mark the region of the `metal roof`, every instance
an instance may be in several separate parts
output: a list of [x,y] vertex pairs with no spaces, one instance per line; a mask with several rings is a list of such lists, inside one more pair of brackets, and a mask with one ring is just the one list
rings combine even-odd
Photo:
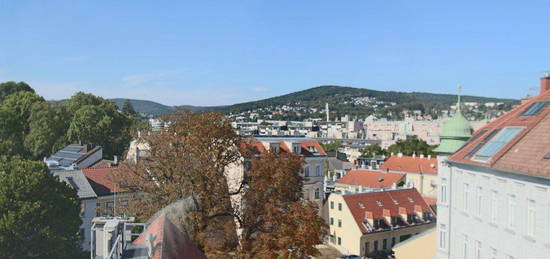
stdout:
[[53,171],[53,175],[57,176],[63,181],[73,188],[77,190],[77,194],[80,199],[97,198],[96,194],[81,170],[65,170],[61,171]]

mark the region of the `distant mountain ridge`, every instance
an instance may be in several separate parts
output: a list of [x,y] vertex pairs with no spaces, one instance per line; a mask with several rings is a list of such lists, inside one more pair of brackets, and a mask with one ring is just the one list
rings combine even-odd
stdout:
[[[439,107],[437,108],[447,107],[455,103],[457,99],[456,95],[450,94],[438,94],[419,92],[407,92],[383,91],[360,88],[329,85],[314,87],[309,89],[256,101],[241,103],[225,106],[192,106],[188,105],[174,106],[169,106],[158,103],[152,101],[129,99],[137,112],[150,115],[158,115],[170,113],[176,109],[189,109],[193,111],[208,110],[212,110],[224,113],[237,113],[250,110],[285,105],[297,105],[318,108],[323,108],[326,102],[330,105],[332,111],[336,111],[340,110],[345,111],[357,109],[357,105],[350,104],[349,101],[358,98],[364,97],[373,98],[377,101],[396,103],[399,107],[408,108],[419,106]],[[510,104],[518,103],[518,100],[486,97],[472,96],[462,96],[462,102],[476,102],[480,103],[495,102],[500,102]],[[111,99],[121,108],[126,99],[122,98]],[[362,113],[364,109],[360,109]]]

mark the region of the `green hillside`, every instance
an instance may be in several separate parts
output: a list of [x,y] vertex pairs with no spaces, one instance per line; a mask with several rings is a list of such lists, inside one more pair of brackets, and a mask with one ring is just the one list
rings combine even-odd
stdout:
[[[427,113],[435,113],[436,111],[448,109],[450,105],[456,104],[456,95],[450,94],[438,94],[418,92],[407,92],[381,91],[359,88],[336,86],[320,86],[305,90],[266,99],[250,102],[242,103],[226,106],[214,106],[206,107],[185,105],[177,106],[168,106],[151,101],[130,99],[131,102],[137,112],[148,115],[159,115],[169,113],[176,109],[188,109],[194,111],[212,110],[228,114],[231,113],[239,113],[258,109],[262,109],[285,105],[322,109],[325,107],[325,103],[329,104],[332,115],[340,116],[346,114],[354,116],[363,116],[366,114],[376,114],[382,116],[389,114],[398,114],[404,110],[420,110]],[[471,96],[462,96],[463,102],[476,102],[480,103],[493,102],[501,102],[505,104],[503,109],[507,109],[518,102],[517,100]],[[375,109],[371,106],[354,104],[353,99],[363,97],[368,97],[374,100],[389,103],[396,103],[392,107],[380,108]],[[121,108],[126,99],[121,98],[111,99]],[[322,116],[322,114],[309,114],[306,116]],[[284,116],[282,119],[292,119]],[[294,119],[301,119],[298,117],[294,117],[290,116]]]
[[123,105],[126,100],[130,100],[130,102],[134,108],[135,111],[146,115],[155,115],[167,114],[173,111],[174,107],[161,104],[156,102],[144,100],[129,99],[119,98],[109,99],[113,101],[121,110]]

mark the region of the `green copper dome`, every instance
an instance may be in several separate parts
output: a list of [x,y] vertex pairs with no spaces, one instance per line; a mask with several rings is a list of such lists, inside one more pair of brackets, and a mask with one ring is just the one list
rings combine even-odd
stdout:
[[467,138],[471,137],[472,129],[471,125],[462,114],[459,110],[452,118],[444,123],[443,129],[440,135],[441,138]]
[[457,105],[457,111],[453,117],[449,120],[445,122],[442,131],[440,135],[440,144],[434,151],[437,153],[446,153],[450,154],[454,153],[462,147],[467,141],[471,137],[472,129],[470,124],[467,119],[463,116],[461,112],[461,107],[460,96],[459,94]]

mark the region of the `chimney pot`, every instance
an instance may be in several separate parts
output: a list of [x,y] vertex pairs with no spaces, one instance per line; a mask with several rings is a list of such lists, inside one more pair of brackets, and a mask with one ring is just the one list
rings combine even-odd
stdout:
[[541,79],[541,87],[540,92],[541,94],[546,92],[550,90],[550,72],[546,72],[542,78]]

